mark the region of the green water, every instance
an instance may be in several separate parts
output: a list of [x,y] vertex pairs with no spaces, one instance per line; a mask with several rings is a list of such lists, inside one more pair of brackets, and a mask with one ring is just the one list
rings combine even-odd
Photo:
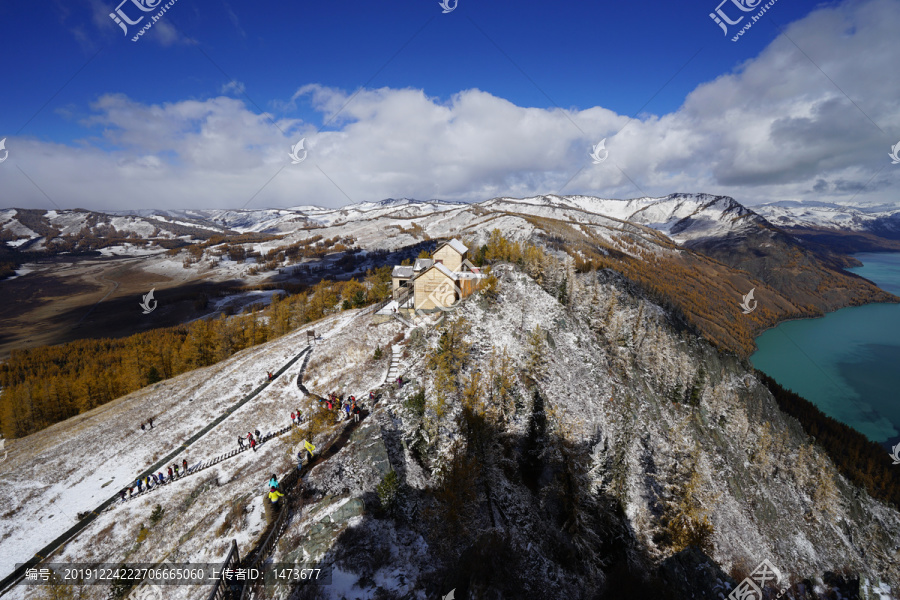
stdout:
[[[762,334],[756,340],[759,350],[750,357],[754,366],[772,377],[785,388],[789,388],[814,403],[825,413],[853,427],[874,441],[886,443],[900,440],[900,304],[873,304],[859,307],[845,308],[820,318],[786,322]],[[851,270],[875,283],[885,290],[900,296],[900,253],[863,253],[855,256],[865,265]]]

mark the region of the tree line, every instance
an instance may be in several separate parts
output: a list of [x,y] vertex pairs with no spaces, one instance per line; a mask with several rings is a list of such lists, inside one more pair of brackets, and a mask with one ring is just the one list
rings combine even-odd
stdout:
[[843,475],[856,485],[864,488],[872,497],[900,508],[900,472],[892,463],[889,453],[879,444],[870,440],[857,430],[826,415],[811,402],[792,391],[784,388],[767,375],[757,370],[758,375],[774,397],[782,411],[798,420],[807,434],[813,437],[818,445],[823,448]]
[[363,282],[354,279],[346,282],[323,280],[305,291],[285,297],[274,296],[271,304],[264,309],[252,308],[237,316],[202,319],[188,324],[148,331],[117,339],[83,339],[60,345],[13,351],[8,361],[0,366],[0,430],[6,438],[22,437],[97,407],[143,387],[194,369],[214,364],[242,350],[272,340],[339,310],[363,306],[386,299],[390,294],[390,267],[382,267],[368,273]]

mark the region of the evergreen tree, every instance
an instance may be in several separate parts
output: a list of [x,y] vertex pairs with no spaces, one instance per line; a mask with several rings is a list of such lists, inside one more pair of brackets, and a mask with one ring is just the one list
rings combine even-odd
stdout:
[[564,276],[559,285],[557,291],[557,298],[560,303],[564,305],[568,305],[569,301],[568,290],[568,277]]
[[158,370],[155,366],[151,366],[148,370],[146,376],[148,386],[160,381],[163,379]]

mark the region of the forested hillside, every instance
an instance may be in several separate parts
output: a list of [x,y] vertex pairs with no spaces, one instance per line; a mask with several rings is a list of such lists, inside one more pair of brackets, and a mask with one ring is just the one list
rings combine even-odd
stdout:
[[322,281],[306,291],[281,299],[275,294],[271,306],[236,316],[197,320],[187,325],[157,329],[119,339],[84,339],[65,344],[12,352],[10,360],[0,366],[0,423],[4,437],[22,437],[148,385],[193,369],[214,364],[246,348],[272,340],[337,310],[355,308],[385,299],[389,295],[390,273],[386,267],[369,273],[363,282],[352,279],[346,282]]

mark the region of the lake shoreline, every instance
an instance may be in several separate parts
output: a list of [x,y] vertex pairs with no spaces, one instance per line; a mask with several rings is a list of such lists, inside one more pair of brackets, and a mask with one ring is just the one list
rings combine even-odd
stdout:
[[[748,357],[753,368],[773,378],[780,385],[807,399],[826,415],[855,429],[890,452],[900,441],[900,410],[894,400],[896,389],[900,389],[900,375],[895,367],[900,344],[892,332],[900,330],[900,297],[900,252],[887,253],[862,253],[853,257],[863,263],[863,267],[853,268],[853,273],[872,282],[892,297],[890,301],[871,302],[839,308],[813,317],[796,317],[784,320],[762,330],[754,338],[755,351]],[[768,333],[781,327],[780,334]],[[876,350],[886,346],[886,351]]]

